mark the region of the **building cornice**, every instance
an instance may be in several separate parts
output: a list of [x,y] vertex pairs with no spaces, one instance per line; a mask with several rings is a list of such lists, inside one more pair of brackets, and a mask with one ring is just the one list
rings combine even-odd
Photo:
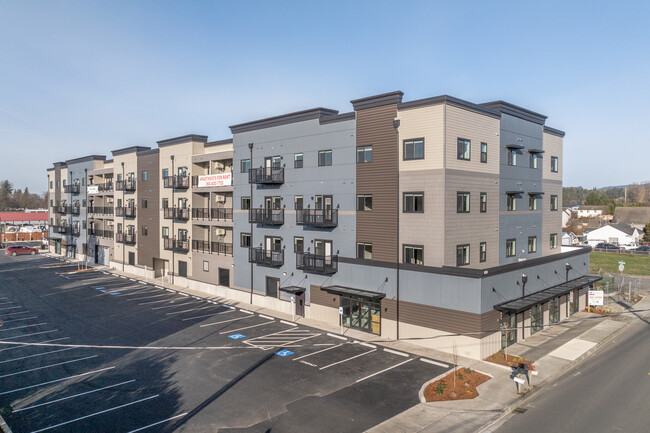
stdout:
[[479,104],[492,109],[501,112],[502,114],[506,114],[541,125],[545,123],[547,116],[529,110],[504,101],[500,100]]
[[113,156],[113,157],[127,154],[135,152],[140,152],[152,149],[150,147],[136,146],[130,146],[132,147],[123,148],[115,150],[111,152]]
[[498,119],[502,116],[499,111],[477,104],[447,95],[440,95],[440,96],[405,102],[398,104],[398,110],[403,110],[416,108],[433,105],[446,104],[454,106]]
[[185,143],[190,142],[199,142],[206,143],[208,138],[207,136],[201,135],[191,134],[186,135],[173,138],[157,141],[158,146],[161,147],[172,145]]
[[564,137],[566,132],[556,129],[546,126],[544,126],[543,131],[546,133],[560,137]]
[[231,131],[233,134],[252,131],[262,129],[278,126],[310,120],[319,119],[330,116],[337,115],[339,111],[320,107],[311,109],[258,120],[230,126]]
[[353,106],[354,110],[357,111],[377,107],[394,104],[398,104],[402,102],[402,98],[404,93],[400,91],[394,91],[387,93],[381,94],[363,98],[352,100],[350,102]]

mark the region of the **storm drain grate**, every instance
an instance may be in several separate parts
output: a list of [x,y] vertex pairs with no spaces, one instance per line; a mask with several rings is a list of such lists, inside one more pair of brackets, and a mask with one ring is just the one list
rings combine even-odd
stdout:
[[527,409],[519,407],[518,407],[514,409],[513,408],[513,412],[518,413],[523,413],[527,411]]

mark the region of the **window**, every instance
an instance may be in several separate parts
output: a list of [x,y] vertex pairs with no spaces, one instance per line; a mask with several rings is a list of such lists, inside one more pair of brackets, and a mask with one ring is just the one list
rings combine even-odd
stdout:
[[303,153],[297,153],[295,154],[294,155],[294,168],[303,168]]
[[303,196],[295,196],[294,199],[294,209],[297,210],[302,210],[303,208]]
[[145,225],[144,224],[141,228],[141,233],[143,236],[147,236],[148,232],[148,227]]
[[470,160],[470,150],[471,144],[470,140],[465,139],[461,138],[457,138],[457,159],[462,160]]
[[550,210],[553,211],[557,211],[558,209],[558,196],[556,195],[551,195],[550,202]]
[[53,207],[53,201],[54,200],[50,199],[50,207]]
[[535,236],[531,236],[529,237],[528,238],[528,253],[536,253],[537,251],[537,237]]
[[240,243],[241,247],[251,248],[251,234],[249,233],[241,233],[240,236]]
[[423,246],[413,246],[405,245],[403,248],[403,262],[406,263],[422,265],[423,263]]
[[148,206],[148,200],[146,198],[142,198],[141,203],[142,203],[141,206],[143,208],[147,208]]
[[332,164],[332,150],[325,150],[323,151],[319,151],[318,154],[318,166],[331,166]]
[[50,183],[50,189],[53,189],[53,181],[48,182]]
[[246,196],[242,196],[244,197],[241,197],[241,208],[242,210],[246,210],[251,208],[251,202],[250,197]]
[[[64,188],[66,185],[66,180],[65,179],[61,182],[64,182],[62,184]],[[120,176],[122,175],[117,175]]]
[[483,213],[487,212],[487,193],[485,192],[481,192],[480,195],[480,212]]
[[457,255],[457,266],[460,266],[469,265],[470,261],[470,247],[467,243],[467,245],[458,245],[456,249]]
[[162,198],[161,204],[163,209],[167,209],[169,207],[168,204],[168,198]]
[[84,219],[82,222],[82,227],[84,230],[87,229],[87,223]]
[[538,210],[538,196],[533,194],[532,194],[530,195],[529,196],[529,210],[533,211]]
[[203,271],[205,272],[209,272],[209,262],[205,260],[203,262]]
[[403,159],[405,160],[424,159],[424,141],[423,137],[418,139],[406,140],[403,141]]
[[56,187],[59,188],[60,188],[60,181],[57,180],[56,183]]
[[141,181],[147,181],[148,179],[148,172],[146,171],[142,171],[141,174]]
[[245,173],[249,172],[250,168],[250,159],[242,159],[240,163],[240,171],[241,173]]
[[558,172],[559,170],[559,168],[558,157],[554,156],[552,156],[551,159],[551,172]]
[[480,245],[479,254],[479,258],[480,262],[486,262],[487,258],[487,243],[485,242],[481,242]]
[[403,212],[408,213],[422,213],[424,210],[424,202],[423,198],[425,193],[419,192],[417,193],[403,193]]
[[558,237],[557,233],[552,233],[554,234],[550,234],[550,248],[553,249],[557,248],[558,241]]
[[357,211],[371,211],[372,209],[372,195],[362,194],[358,194],[357,197]]
[[457,213],[469,213],[470,211],[470,193],[468,192],[457,192]]
[[[165,169],[162,169],[162,177],[163,179],[169,177],[169,171],[166,167]],[[118,177],[120,176],[118,173]],[[119,178],[118,181],[120,180]]]
[[516,240],[514,239],[509,239],[507,240],[506,241],[506,257],[514,257],[516,254]]
[[304,251],[304,238],[302,237],[294,237],[294,253],[303,253]]
[[559,308],[559,299],[557,296],[556,298],[552,298],[549,302],[549,322],[552,323],[558,323],[560,319]]
[[507,210],[510,211],[515,211],[516,209],[516,204],[517,198],[516,194],[512,193],[508,194],[507,195]]
[[357,258],[362,259],[372,259],[372,244],[370,243],[357,243]]
[[480,162],[483,163],[487,163],[487,143],[483,142],[481,142],[481,147]]
[[365,146],[361,147],[357,147],[357,163],[365,163],[372,162],[372,146]]
[[541,159],[541,155],[535,152],[530,154],[530,168],[535,169],[536,169],[540,168],[540,164],[539,162]]
[[81,182],[82,186],[85,186],[86,184],[86,179],[84,178],[82,178]]
[[162,227],[162,238],[166,239],[169,238],[169,228],[167,227]]
[[515,149],[510,149],[509,147],[508,152],[508,165],[512,166],[516,166],[517,164],[517,150]]

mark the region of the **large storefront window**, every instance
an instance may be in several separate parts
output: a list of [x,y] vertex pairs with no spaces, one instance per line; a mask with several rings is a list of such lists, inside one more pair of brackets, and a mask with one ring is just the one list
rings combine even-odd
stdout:
[[504,349],[516,343],[517,339],[516,314],[503,314],[501,325],[501,348]]
[[552,323],[558,323],[560,319],[559,298],[554,298],[549,301],[549,322]]
[[341,306],[343,309],[343,326],[350,328],[357,329],[378,335],[381,335],[381,306],[380,301],[372,301],[365,299],[346,296],[341,296]]
[[538,304],[531,308],[531,334],[538,332],[543,329],[543,318],[542,305]]

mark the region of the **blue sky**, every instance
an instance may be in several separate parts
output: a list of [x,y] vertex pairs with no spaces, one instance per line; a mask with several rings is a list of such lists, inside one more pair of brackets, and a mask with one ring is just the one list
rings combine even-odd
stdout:
[[319,106],[351,112],[351,99],[402,89],[405,101],[446,94],[478,103],[501,99],[549,116],[547,125],[567,131],[564,143],[564,186],[594,187],[650,180],[647,127],[650,117],[650,2],[572,1],[554,2],[450,1],[236,1],[0,1],[0,179],[8,178],[18,187],[41,193],[46,187],[46,170],[53,162],[93,154],[110,154],[111,150],[134,145],[155,146],[155,141],[190,133],[209,135],[210,141],[229,137],[229,125]]

